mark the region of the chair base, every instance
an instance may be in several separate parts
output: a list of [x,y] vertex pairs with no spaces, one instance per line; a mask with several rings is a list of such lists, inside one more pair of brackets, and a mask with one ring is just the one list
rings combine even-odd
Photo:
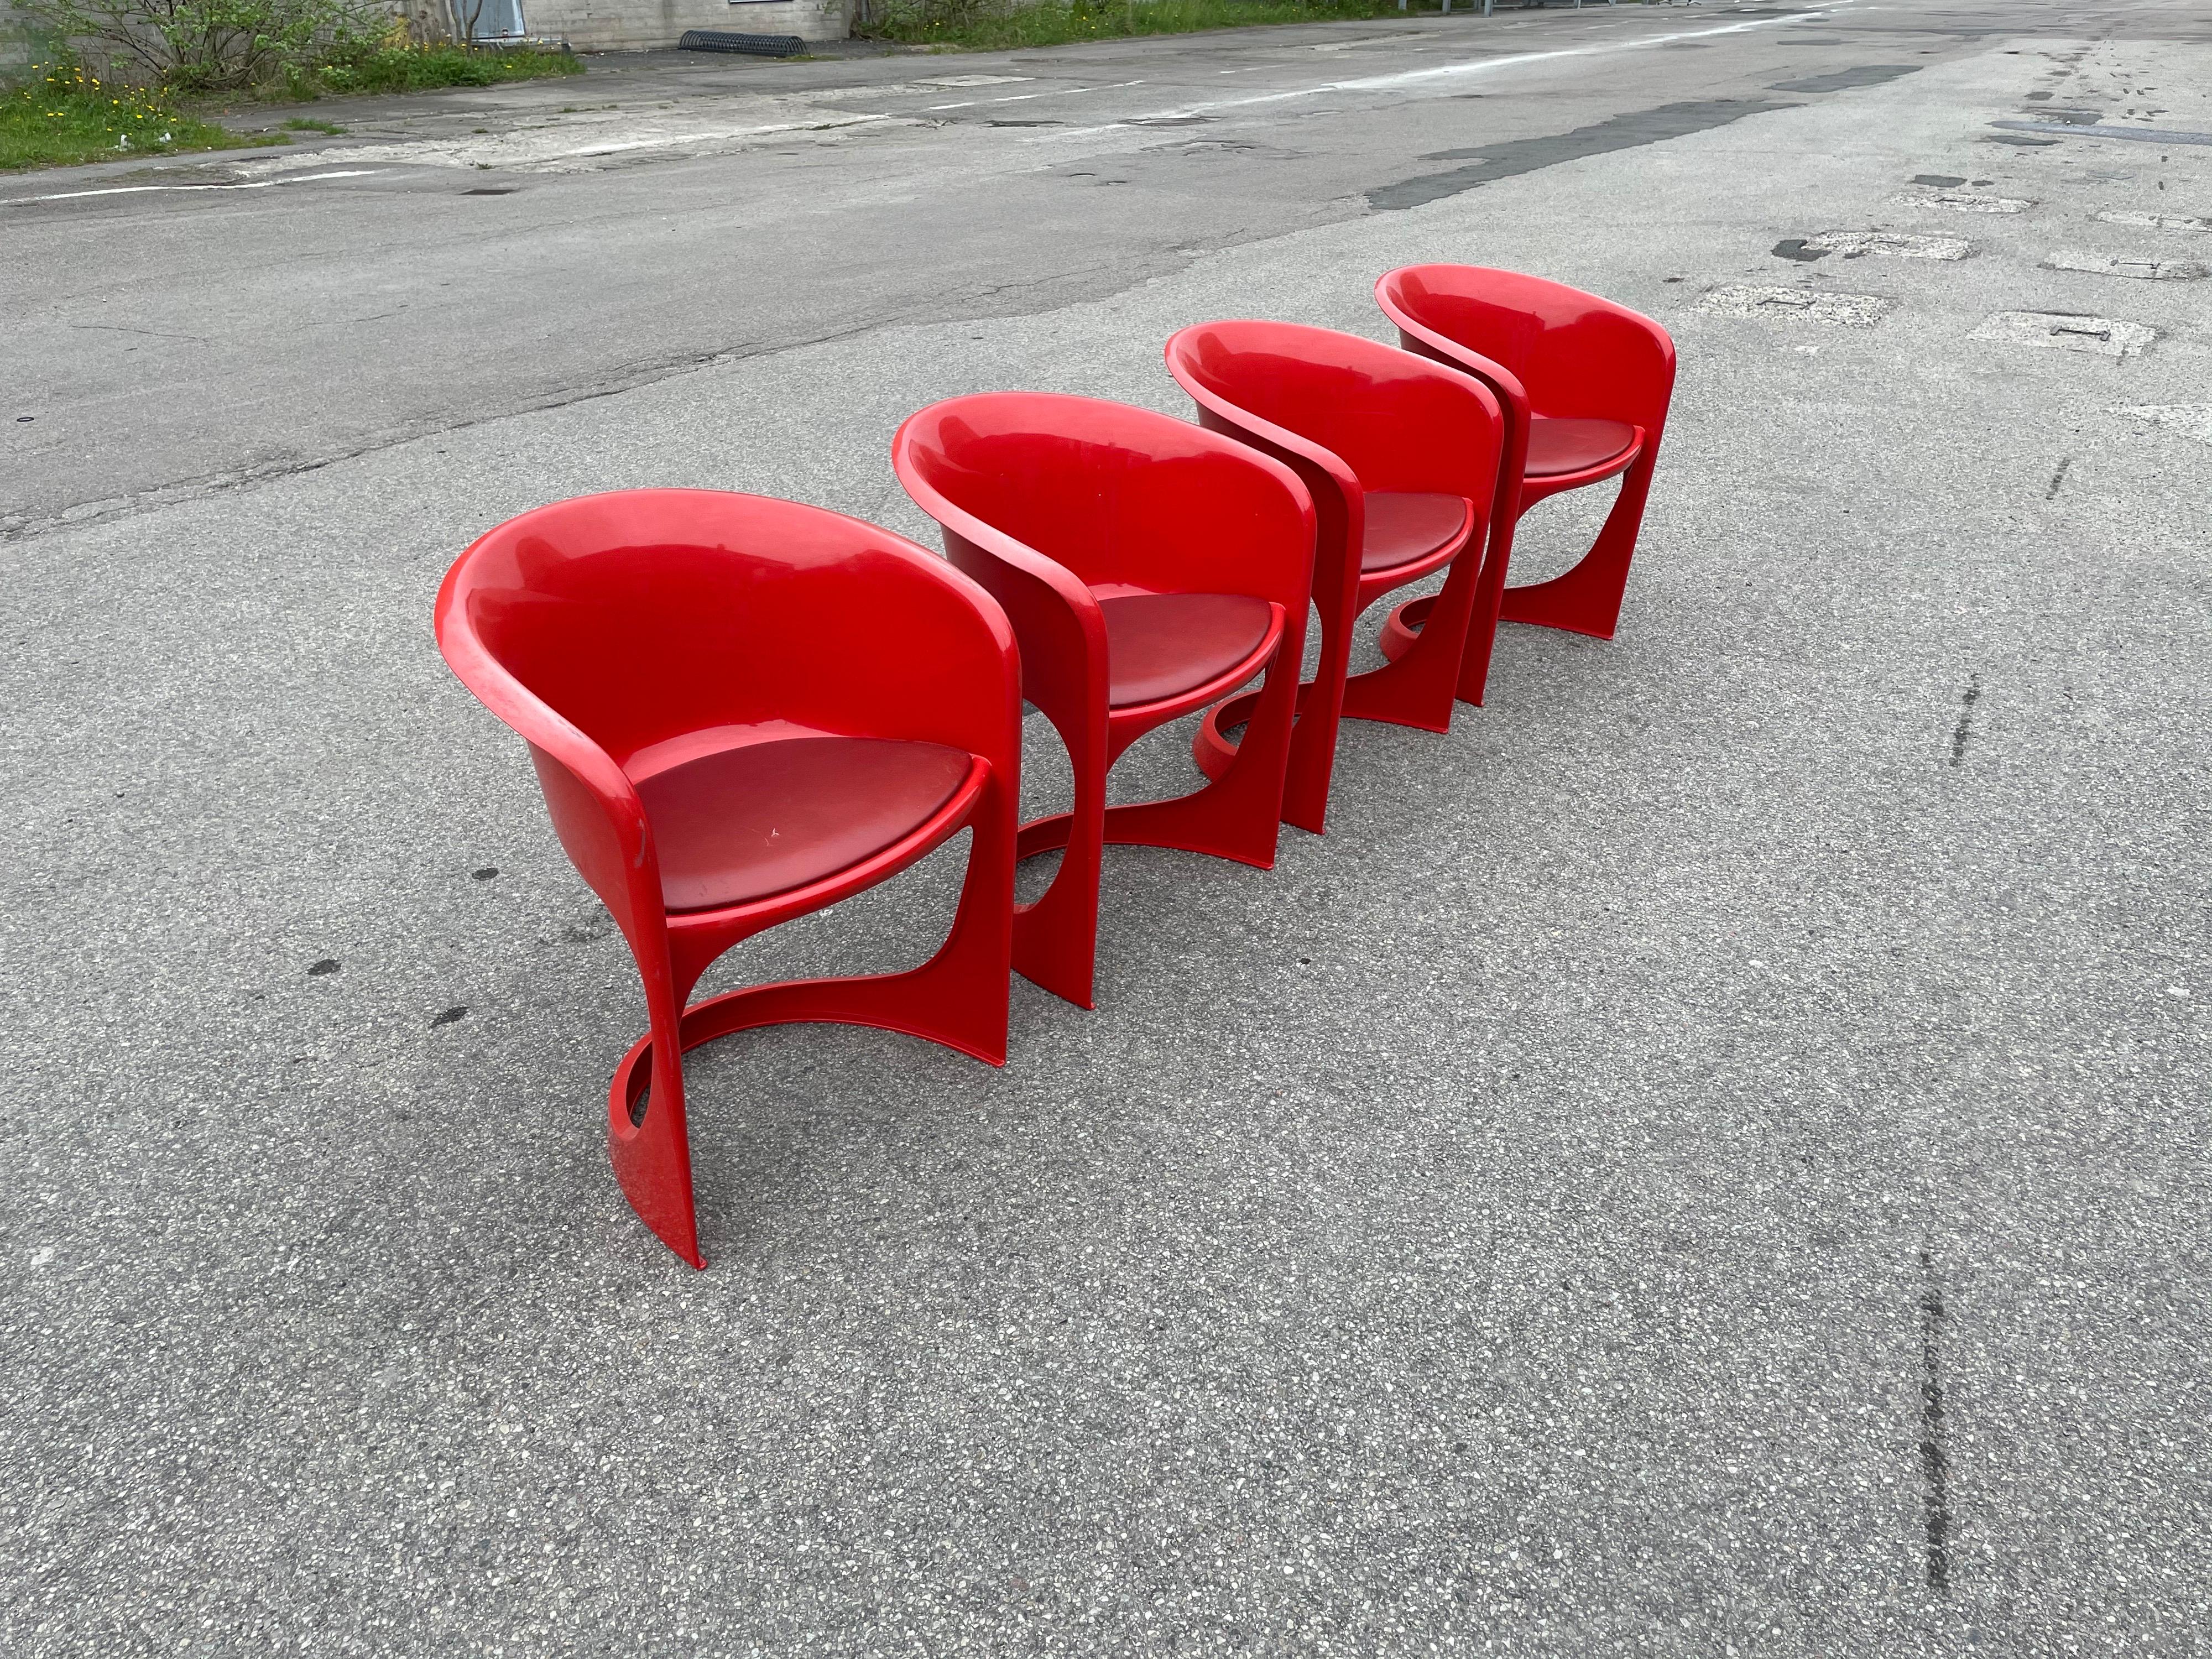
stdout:
[[[728,992],[686,1008],[680,1021],[680,1050],[686,1053],[719,1037],[780,1024],[827,1023],[872,1027],[933,1042],[997,1066],[1005,1064],[1006,1020],[1003,971],[995,1007],[989,995],[963,996],[940,957],[902,974],[778,982]],[[640,1219],[694,1268],[705,1268],[693,1214],[688,1140],[674,1114],[655,1112],[647,1097],[653,1068],[653,1040],[649,1033],[635,1042],[615,1070],[609,1089],[609,1152],[620,1185]]]

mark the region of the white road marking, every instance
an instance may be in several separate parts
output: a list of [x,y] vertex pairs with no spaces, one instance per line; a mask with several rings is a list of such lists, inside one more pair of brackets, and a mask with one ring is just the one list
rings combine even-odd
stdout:
[[1008,95],[992,99],[976,100],[927,106],[925,113],[1011,101],[1020,101],[1036,98],[1075,96],[1144,84],[1143,81],[1136,80],[1126,82],[1109,83],[1023,94]]
[[1490,59],[1462,61],[1434,67],[1335,81],[1237,99],[1212,100],[1128,118],[1097,127],[1073,129],[1024,141],[1031,143],[1048,143],[1098,136],[1132,121],[1199,115],[1344,92],[1385,91],[1422,83],[1488,74],[1510,68],[1654,48],[1678,41],[1726,35],[1784,23],[1820,20],[1855,0],[1838,0],[1836,4],[1778,17],[1755,19],[1729,25],[1651,36],[1638,40],[1515,54]]
[[34,203],[155,191],[191,191],[264,189],[276,185],[369,176],[386,169],[356,169],[297,175],[254,181],[222,183],[219,182],[118,186],[21,198],[0,199],[0,207]]

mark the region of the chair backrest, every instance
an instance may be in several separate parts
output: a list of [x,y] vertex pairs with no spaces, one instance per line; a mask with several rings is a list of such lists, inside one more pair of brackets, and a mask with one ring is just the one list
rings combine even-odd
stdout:
[[1151,410],[1099,399],[1053,393],[1000,392],[955,398],[920,410],[901,427],[892,444],[895,471],[914,500],[950,532],[998,556],[1039,554],[1091,588],[1251,592],[1302,605],[1314,533],[1312,502],[1291,470],[1241,444]]
[[1534,414],[1556,417],[1597,417],[1631,421],[1656,434],[1665,421],[1674,376],[1675,356],[1670,336],[1653,320],[1605,299],[1544,278],[1496,269],[1456,264],[1422,264],[1387,272],[1376,283],[1377,303],[1413,341],[1432,336],[1435,344],[1455,343],[1503,368],[1521,381]]
[[1012,651],[1011,633],[990,599],[941,560],[882,528],[810,506],[724,491],[644,489],[583,497],[531,511],[487,532],[456,561],[438,597],[440,647],[465,684],[507,723],[542,747],[550,714],[617,762],[688,731],[780,720],[830,732],[939,741],[978,752],[1004,708]]
[[1455,489],[1480,501],[1488,500],[1497,463],[1499,412],[1492,392],[1463,374],[1370,339],[1328,330],[1273,321],[1238,320],[1194,325],[1171,337],[1165,353],[1170,371],[1211,419],[1297,457],[1360,492]]

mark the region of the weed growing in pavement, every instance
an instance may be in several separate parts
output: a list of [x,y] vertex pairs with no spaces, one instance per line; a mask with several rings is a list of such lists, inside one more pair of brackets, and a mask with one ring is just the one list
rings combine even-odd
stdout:
[[417,44],[392,45],[326,64],[299,78],[299,90],[311,96],[319,90],[349,94],[407,91],[452,86],[477,86],[581,74],[585,66],[571,52],[525,46],[499,48],[471,47],[447,43]]
[[181,112],[161,94],[106,82],[75,64],[30,65],[30,80],[0,94],[0,171],[125,159],[137,155],[280,144],[289,142],[281,135],[241,135]]

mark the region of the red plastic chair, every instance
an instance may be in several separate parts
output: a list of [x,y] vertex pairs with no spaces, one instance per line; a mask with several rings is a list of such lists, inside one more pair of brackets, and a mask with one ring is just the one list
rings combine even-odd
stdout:
[[[1672,339],[1658,323],[1601,298],[1548,280],[1504,270],[1463,265],[1429,264],[1400,268],[1378,279],[1376,296],[1409,350],[1470,373],[1493,392],[1508,412],[1507,460],[1499,478],[1493,535],[1501,577],[1509,560],[1516,518],[1540,500],[1623,475],[1620,493],[1592,547],[1571,570],[1550,580],[1504,589],[1499,617],[1609,639],[1613,635],[1671,398],[1676,360]],[[1429,618],[1425,601],[1415,600],[1391,617],[1381,642],[1387,655],[1407,652]],[[1492,636],[1470,637],[1460,696],[1481,703]]]
[[[1038,392],[957,398],[925,409],[903,423],[892,445],[896,472],[909,495],[942,528],[949,557],[1002,605],[1019,642],[1024,694],[1059,730],[1073,769],[1073,809],[1023,826],[1019,856],[1066,849],[1049,890],[1014,917],[1013,966],[1034,982],[1083,1007],[1092,1006],[1101,861],[1105,843],[1172,847],[1272,868],[1303,642],[1314,537],[1313,507],[1294,475],[1246,447],[1157,413],[1101,400]],[[1203,707],[1265,671],[1243,755],[1191,795],[1135,805],[1104,805],[1108,769],[1143,733]]]
[[[1504,432],[1496,398],[1477,383],[1370,339],[1276,321],[1227,321],[1182,330],[1165,348],[1169,368],[1197,403],[1201,425],[1236,437],[1292,467],[1311,493],[1318,516],[1313,591],[1322,635],[1317,678],[1303,689],[1283,807],[1284,820],[1318,834],[1323,831],[1340,716],[1351,716],[1443,732],[1449,728],[1462,645],[1470,628],[1488,628],[1504,573],[1486,573],[1483,551]],[[1450,564],[1425,637],[1388,666],[1346,678],[1353,623],[1379,597]],[[1231,698],[1209,713],[1193,745],[1200,769],[1218,776],[1237,753],[1226,733],[1251,715],[1249,698]]]
[[[939,1042],[998,1065],[1005,1060],[1019,732],[1018,670],[1011,630],[989,598],[933,555],[880,528],[814,507],[750,495],[695,490],[638,490],[585,497],[532,511],[494,529],[465,550],[445,578],[434,611],[440,648],[465,685],[528,743],[559,840],[628,940],[643,982],[650,1028],[616,1070],[608,1099],[610,1152],[622,1189],[644,1222],[684,1260],[699,1267],[680,1052],[727,1033],[781,1022],[832,1021],[880,1027]],[[907,973],[760,985],[684,1006],[704,969],[739,940],[876,885],[965,828],[973,830],[965,881],[951,933],[928,963]]]

